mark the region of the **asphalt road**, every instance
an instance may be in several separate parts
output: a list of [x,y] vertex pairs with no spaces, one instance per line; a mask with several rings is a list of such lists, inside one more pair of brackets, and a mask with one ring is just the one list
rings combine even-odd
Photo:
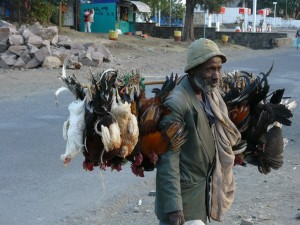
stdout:
[[[62,126],[68,115],[67,108],[73,97],[66,93],[61,95],[58,109],[54,103],[53,90],[46,90],[43,94],[34,95],[19,99],[7,101],[2,99],[0,103],[0,141],[1,145],[0,152],[1,156],[0,171],[0,224],[7,225],[31,225],[35,224],[50,225],[58,224],[63,220],[100,202],[109,202],[114,196],[126,194],[126,190],[134,188],[136,184],[142,181],[131,174],[130,170],[126,166],[121,173],[125,175],[115,172],[87,172],[82,169],[81,164],[84,158],[80,155],[72,161],[69,167],[65,168],[59,158],[64,151],[65,143],[62,137]],[[270,79],[270,83],[273,88],[286,87],[285,95],[290,96],[299,103],[300,65],[300,52],[293,49],[287,49],[275,54],[251,57],[244,61],[242,54],[240,59],[224,64],[223,68],[227,71],[237,69],[256,73],[267,72],[274,60],[274,66]],[[299,162],[299,145],[298,139],[300,128],[298,107],[294,114],[293,124],[291,128],[286,128],[284,131],[292,144],[288,157],[297,157]],[[152,179],[155,174],[151,173],[146,175]],[[300,182],[299,172],[296,178]],[[154,188],[149,186],[149,190]]]

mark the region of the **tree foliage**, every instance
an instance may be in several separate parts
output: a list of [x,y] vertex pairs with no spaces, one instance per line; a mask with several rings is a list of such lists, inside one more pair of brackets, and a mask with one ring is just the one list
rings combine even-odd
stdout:
[[[257,9],[270,8],[272,8],[273,4],[273,1],[267,0],[257,0]],[[253,0],[240,0],[240,3],[239,1],[238,7],[243,7],[243,4],[245,4],[244,6],[247,8],[251,8],[252,10],[253,6]],[[273,0],[275,1],[277,0]]]
[[166,16],[167,18],[170,14],[170,4],[171,6],[171,17],[175,19],[181,19],[183,18],[183,14],[185,10],[185,7],[181,1],[182,0],[168,0],[164,1],[154,0],[140,0],[143,2],[150,6],[150,7],[152,10],[152,16],[155,16],[155,9],[157,9],[157,11],[160,7],[161,12],[161,16]]
[[299,19],[300,17],[300,0],[277,0],[277,2],[276,15],[280,17],[287,18],[294,18]]
[[55,6],[49,2],[47,1],[36,0],[32,0],[31,3],[31,9],[28,13],[30,20],[34,20],[38,21],[43,24],[44,23],[50,23],[50,19],[55,11]]
[[185,10],[185,5],[182,5],[184,4],[180,1],[182,0],[172,0],[173,4],[172,2],[172,14],[175,19],[183,19],[183,17]]
[[215,12],[219,12],[220,8],[228,3],[230,3],[234,1],[232,0],[186,0],[186,10],[184,28],[183,37],[183,41],[185,41],[190,42],[195,40],[194,35],[194,27],[193,23],[194,17],[194,9],[196,5],[200,5],[202,9],[208,10],[210,13]]
[[9,3],[9,9],[11,13],[10,19],[13,21],[16,21],[20,23],[25,23],[23,22],[30,23],[39,22],[43,24],[50,23],[50,19],[55,11],[58,10],[58,5],[60,1],[67,1],[65,0],[48,0],[50,1],[44,0],[11,0]]

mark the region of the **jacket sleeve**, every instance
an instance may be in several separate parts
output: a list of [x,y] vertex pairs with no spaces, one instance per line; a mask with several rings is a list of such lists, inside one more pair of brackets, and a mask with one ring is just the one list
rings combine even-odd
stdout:
[[[180,166],[179,168],[180,160],[180,155],[181,149],[169,149],[165,154],[161,155],[157,163],[157,184],[161,190],[161,194],[163,197],[164,213],[168,213],[180,210],[183,210],[181,195],[180,178]],[[162,128],[167,124],[177,121],[182,123],[184,119],[184,106],[185,102],[180,100],[179,96],[170,97],[166,100],[165,105],[167,107],[171,110],[171,114],[164,116],[159,125],[160,128]]]

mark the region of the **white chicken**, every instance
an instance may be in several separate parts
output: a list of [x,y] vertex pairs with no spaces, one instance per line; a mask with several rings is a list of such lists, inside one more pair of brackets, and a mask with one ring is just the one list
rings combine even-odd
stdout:
[[67,121],[64,122],[63,131],[63,136],[66,142],[66,149],[65,153],[61,155],[61,160],[64,161],[65,166],[67,166],[74,157],[83,150],[84,145],[83,142],[83,137],[86,125],[85,122],[85,108],[86,98],[83,100],[76,100],[71,103],[68,108],[70,115]]
[[64,82],[67,87],[60,87],[55,93],[56,101],[55,101],[57,105],[57,98],[60,93],[65,90],[69,90],[73,93],[77,100],[71,102],[68,108],[70,114],[68,119],[64,122],[63,129],[63,137],[66,142],[66,148],[65,153],[60,156],[61,160],[64,161],[64,165],[67,166],[70,162],[78,153],[82,151],[84,146],[83,141],[84,132],[86,127],[85,120],[85,114],[87,97],[86,96],[86,90],[82,86],[76,79],[75,75],[71,76],[67,76],[66,71],[66,66],[71,55],[65,58],[62,70],[62,77],[58,77]]

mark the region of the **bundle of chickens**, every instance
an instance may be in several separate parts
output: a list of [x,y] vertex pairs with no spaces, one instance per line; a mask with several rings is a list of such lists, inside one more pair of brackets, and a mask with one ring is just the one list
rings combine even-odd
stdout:
[[183,124],[179,123],[173,123],[163,129],[158,129],[158,124],[163,115],[171,112],[163,106],[163,102],[173,89],[177,82],[178,76],[169,76],[160,90],[156,89],[155,97],[147,99],[146,97],[144,80],[141,76],[138,71],[123,75],[119,75],[117,71],[113,69],[109,69],[94,75],[91,72],[88,85],[83,85],[76,79],[75,75],[67,76],[66,72],[66,68],[69,58],[68,56],[64,62],[62,74],[59,78],[63,81],[65,85],[57,90],[55,94],[57,100],[59,93],[65,90],[71,91],[74,95],[76,100],[70,103],[68,108],[70,113],[69,117],[63,126],[63,136],[66,142],[66,152],[60,156],[66,166],[80,151],[84,156],[83,168],[87,170],[92,171],[94,167],[99,167],[104,170],[109,167],[113,170],[120,171],[125,163],[130,162],[132,171],[136,176],[144,176],[144,171],[150,171],[154,170],[159,155],[167,151],[168,148],[177,148],[185,142],[186,132]]
[[[186,142],[187,131],[184,123],[174,123],[167,125],[164,129],[160,129],[158,125],[163,116],[169,114],[170,110],[164,107],[163,103],[175,87],[179,79],[177,75],[172,74],[163,81],[160,89],[156,88],[152,90],[153,97],[147,99],[145,80],[138,71],[127,74],[119,74],[115,69],[109,69],[96,74],[91,73],[88,79],[89,83],[84,85],[79,82],[74,75],[70,76],[66,75],[66,68],[69,58],[68,56],[64,62],[61,79],[65,85],[55,92],[56,99],[61,91],[70,90],[77,99],[70,103],[68,108],[70,113],[69,117],[63,124],[63,136],[66,142],[66,152],[60,156],[66,167],[77,154],[82,153],[84,157],[83,166],[85,170],[92,171],[96,166],[103,170],[109,167],[113,170],[121,171],[124,164],[130,163],[132,172],[137,176],[143,177],[145,171],[154,171],[159,156],[169,149],[177,149]],[[220,89],[228,106],[231,119],[240,130],[243,140],[240,144],[248,146],[244,152],[236,152],[236,164],[244,165],[248,163],[257,165],[261,173],[267,174],[273,169],[277,169],[282,166],[283,158],[284,141],[281,128],[282,125],[291,126],[291,110],[296,106],[296,102],[290,102],[283,97],[284,89],[277,90],[269,94],[269,87],[267,78],[271,70],[266,74],[262,73],[258,76],[244,72],[225,73],[220,84]],[[270,101],[266,99],[271,95]]]
[[258,166],[259,173],[268,174],[273,169],[278,170],[283,164],[283,151],[288,141],[282,134],[282,126],[291,126],[292,122],[291,119],[293,116],[292,111],[297,105],[295,101],[290,101],[291,97],[284,97],[284,93],[285,89],[270,90],[268,79],[273,67],[273,64],[267,73],[262,72],[257,75],[243,71],[236,71],[228,73],[224,73],[219,86],[220,90],[223,94],[223,98],[228,108],[230,118],[241,132],[242,138],[241,145],[247,143],[245,151],[241,152],[235,151],[235,164],[245,166],[246,163]]

